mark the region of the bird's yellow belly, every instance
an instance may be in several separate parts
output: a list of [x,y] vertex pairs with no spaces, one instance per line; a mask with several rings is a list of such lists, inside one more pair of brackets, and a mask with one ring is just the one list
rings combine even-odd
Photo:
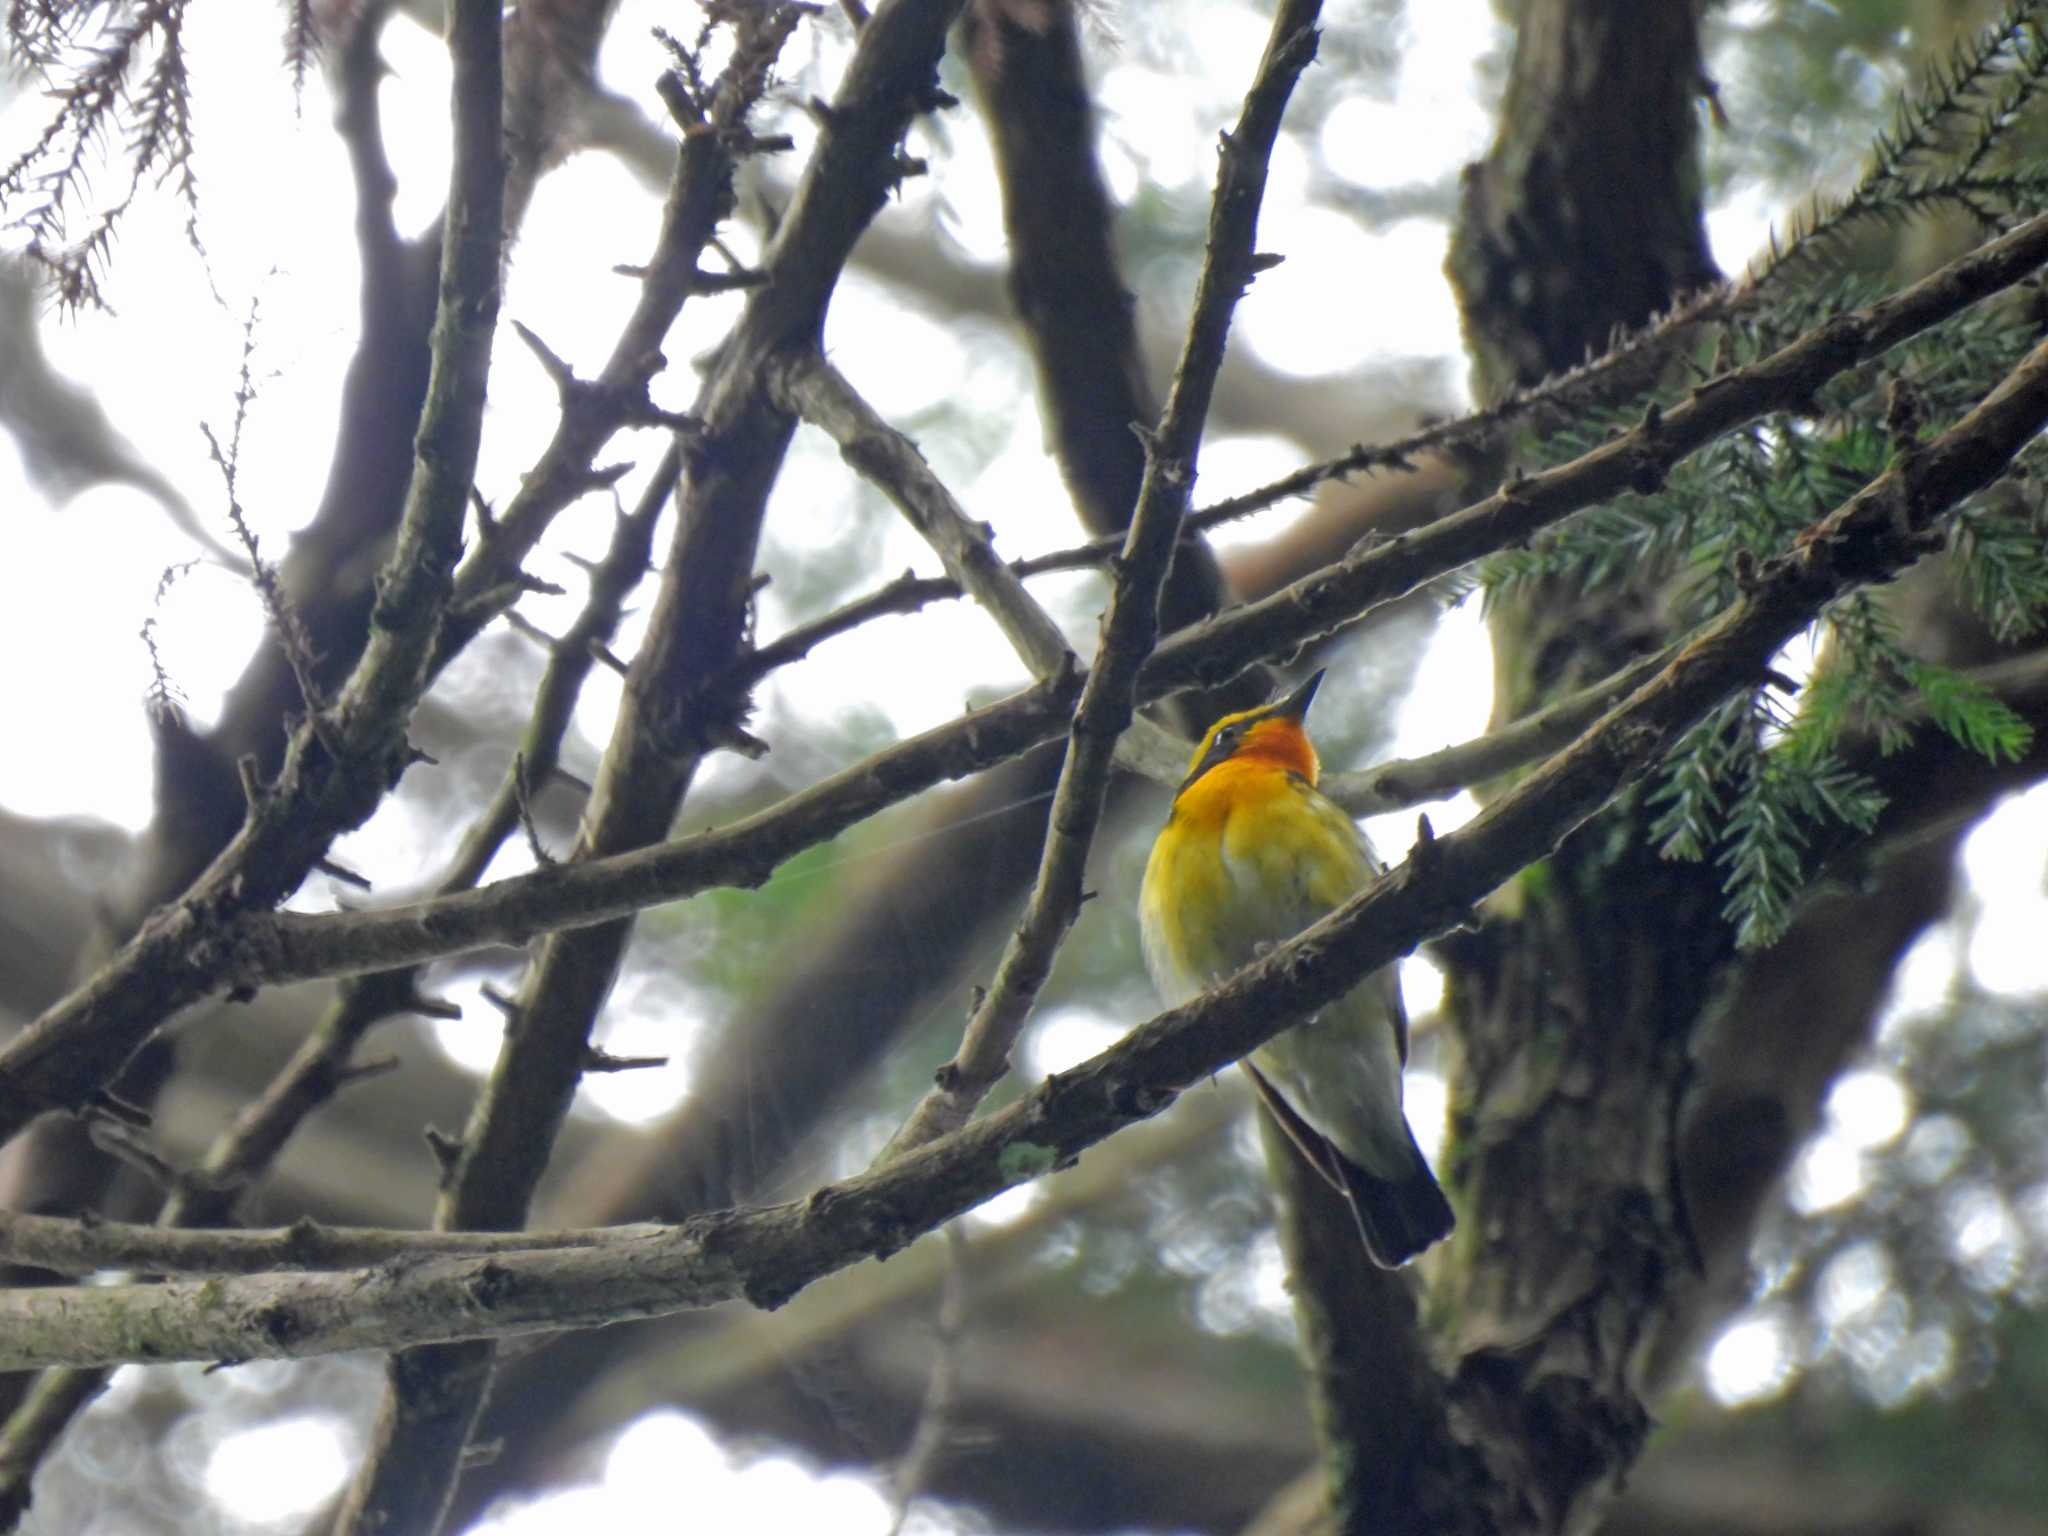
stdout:
[[1187,796],[1155,845],[1145,874],[1140,906],[1148,959],[1162,984],[1170,984],[1179,1002],[1250,962],[1273,945],[1294,936],[1361,888],[1373,873],[1347,819],[1341,828],[1330,825],[1292,788],[1256,799]]
[[[1186,793],[1153,849],[1140,897],[1141,929],[1149,968],[1163,996],[1173,1005],[1186,1001],[1308,927],[1367,885],[1376,872],[1369,849],[1347,816],[1335,804],[1287,785],[1285,793],[1251,797],[1239,785],[1213,800]],[[1400,1115],[1401,1035],[1394,978],[1383,971],[1254,1052],[1254,1060],[1300,1113],[1354,1161],[1373,1169],[1399,1169],[1409,1155],[1406,1127]]]

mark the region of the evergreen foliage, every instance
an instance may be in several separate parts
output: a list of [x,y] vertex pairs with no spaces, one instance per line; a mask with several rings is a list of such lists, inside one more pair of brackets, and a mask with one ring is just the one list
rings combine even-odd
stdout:
[[[0,173],[0,205],[22,209],[9,224],[28,233],[27,256],[47,272],[59,303],[67,308],[104,304],[100,284],[119,223],[147,184],[173,184],[188,212],[187,235],[197,249],[198,190],[193,165],[192,101],[183,32],[187,0],[148,0],[104,7],[41,2],[11,6],[7,34],[15,58],[41,75],[56,106],[39,137]],[[124,146],[130,177],[123,197],[83,217],[94,150],[107,138]]]
[[[2042,326],[2031,301],[1985,304],[1825,386],[1802,413],[1778,415],[1722,438],[1678,468],[1655,493],[1625,495],[1484,564],[1475,580],[1489,602],[1562,587],[1582,593],[1642,583],[1665,588],[1668,617],[1682,631],[1725,611],[1739,596],[1745,572],[1792,549],[1809,528],[1927,436],[1960,420],[2037,340]],[[1764,678],[1751,696],[1733,700],[1683,738],[1651,791],[1648,835],[1667,858],[1714,861],[1725,871],[1726,914],[1746,947],[1779,937],[1810,874],[1807,848],[1830,825],[1867,831],[1884,805],[1880,792],[1848,759],[1865,739],[1887,754],[1929,725],[1995,762],[2026,749],[2029,728],[2011,709],[1966,676],[1909,652],[1880,602],[1862,592],[1833,607],[1814,636],[1819,663],[1809,679]],[[2048,183],[2029,162],[2048,57],[2048,4],[2014,4],[1998,24],[1933,68],[1877,141],[1868,170],[1844,197],[1817,208],[1717,314],[1710,374],[1754,361],[1877,294],[1875,283],[1853,270],[1852,229],[1870,219],[1896,223],[1961,210],[1988,235],[2048,209]],[[2048,614],[2048,552],[2041,487],[2019,472],[1960,511],[1947,540],[1960,590],[1992,632],[2007,642],[2035,632]],[[1586,409],[1533,447],[1544,464],[1577,458],[1643,417],[1644,400]],[[1656,398],[1669,401],[1701,373],[1696,364],[1667,379]]]

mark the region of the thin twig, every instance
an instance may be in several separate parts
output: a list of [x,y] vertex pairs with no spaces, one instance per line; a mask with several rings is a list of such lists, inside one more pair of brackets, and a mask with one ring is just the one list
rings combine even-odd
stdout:
[[728,681],[735,690],[751,690],[772,670],[804,659],[819,643],[846,634],[877,618],[913,614],[931,602],[961,597],[960,584],[947,577],[921,577],[909,569],[887,584],[751,650],[736,661]]
[[[886,494],[937,553],[953,581],[988,612],[1032,674],[1042,679],[1079,666],[1057,623],[1025,588],[1019,576],[995,554],[992,526],[971,519],[908,438],[887,423],[835,368],[814,352],[795,358],[778,373],[774,386],[792,411],[833,437],[847,463]],[[1134,718],[1118,748],[1137,764],[1172,757],[1184,763],[1188,748],[1164,729],[1142,718]]]
[[257,538],[238,495],[239,471],[248,411],[255,398],[252,368],[260,310],[258,301],[252,301],[245,320],[232,423],[225,447],[208,424],[200,424],[213,463],[222,478],[228,517],[248,564],[248,573],[298,687],[303,708],[317,728],[328,701],[316,681],[317,656],[301,616],[285,590],[277,569],[262,557]]
[[951,577],[985,609],[1035,676],[1045,677],[1078,664],[1058,626],[995,552],[992,526],[971,519],[908,438],[888,425],[829,362],[812,350],[784,361],[771,384],[787,409],[834,438],[846,463],[886,494],[940,558]]
[[888,1536],[900,1536],[915,1500],[930,1481],[955,1432],[954,1419],[967,1308],[967,1238],[957,1220],[941,1230],[944,1260],[934,1334],[934,1358],[912,1435],[889,1480],[895,1510]]

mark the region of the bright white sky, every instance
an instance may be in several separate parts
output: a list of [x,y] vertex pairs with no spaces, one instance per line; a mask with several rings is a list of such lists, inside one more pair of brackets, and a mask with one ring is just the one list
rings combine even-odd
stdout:
[[[199,424],[228,429],[248,305],[259,301],[258,400],[242,447],[242,498],[272,556],[318,497],[354,325],[356,271],[346,173],[323,82],[310,79],[299,118],[271,35],[228,6],[189,12],[208,275],[185,248],[182,210],[169,198],[144,199],[128,217],[110,284],[116,310],[44,329],[56,365],[90,386],[124,432],[228,536]],[[167,667],[201,721],[211,717],[258,636],[260,611],[238,579],[203,564],[155,594],[193,547],[140,493],[107,487],[50,507],[24,481],[12,445],[0,437],[0,496],[10,508],[10,557],[0,571],[0,718],[62,723],[70,752],[0,754],[0,804],[27,816],[87,816],[138,829],[149,817],[149,752],[139,705],[150,674],[137,631],[152,614]],[[1418,218],[1369,234],[1343,214],[1306,203],[1312,155],[1341,180],[1377,188],[1430,178],[1483,152],[1493,104],[1477,99],[1471,67],[1497,25],[1486,0],[1431,0],[1411,7],[1395,94],[1345,102],[1315,144],[1284,141],[1275,159],[1261,245],[1288,254],[1240,308],[1236,340],[1285,372],[1332,375],[1382,356],[1458,358],[1457,319],[1441,274],[1446,228]],[[835,301],[827,343],[880,410],[901,420],[947,398],[1014,426],[1002,451],[956,486],[1013,557],[1042,548],[1043,506],[1064,501],[1014,348],[978,331],[905,310],[856,275]],[[735,1528],[885,1532],[889,1502],[870,1480],[816,1476],[782,1457],[746,1461],[679,1414],[645,1418],[621,1437],[599,1480],[477,1527],[498,1536],[582,1531],[601,1521],[636,1530],[684,1484],[701,1511],[729,1498]],[[633,295],[609,268],[647,253],[658,214],[653,197],[609,159],[587,155],[546,181],[519,247],[506,309],[586,372],[596,367]],[[1252,6],[1208,0],[1181,33],[1185,56],[1163,75],[1109,48],[1102,83],[1111,184],[1126,196],[1146,177],[1186,190],[1213,174],[1212,144],[1268,25]],[[964,603],[930,609],[909,628],[876,625],[775,676],[772,703],[804,716],[863,701],[906,731],[951,714],[970,689],[1023,682],[1024,672],[986,619]],[[1980,984],[2014,994],[2048,988],[2047,795],[2013,801],[1970,842],[1965,862],[1983,911],[1970,932],[1930,934],[1902,974],[1895,1018],[1927,1012],[1965,966]],[[252,1527],[302,1513],[346,1475],[345,1427],[297,1418],[246,1431],[214,1447],[207,1483]],[[438,207],[446,170],[446,70],[437,41],[401,21],[389,29],[386,134],[401,152],[400,223],[417,230]],[[1814,1211],[1851,1199],[1863,1185],[1862,1158],[1900,1136],[1913,1112],[1898,1079],[1876,1070],[1845,1080],[1830,1103],[1829,1128],[1802,1160],[1794,1199]],[[1441,747],[1483,728],[1490,663],[1476,612],[1452,612],[1399,719],[1398,755]],[[986,146],[970,113],[952,114],[945,174],[911,186],[888,220],[938,198],[947,232],[973,260],[999,262],[1003,245]],[[501,337],[480,480],[502,500],[552,423],[553,389],[508,330]],[[1798,1342],[1769,1300],[1724,1331],[1710,1357],[1709,1385],[1728,1402],[1767,1397],[1790,1378]],[[800,439],[771,520],[771,539],[814,548],[850,525],[838,456]],[[1204,500],[1293,468],[1299,451],[1277,437],[1214,441],[1202,464]],[[642,96],[662,61],[646,32],[672,5],[629,0],[601,63],[609,83]],[[596,1079],[587,1098],[625,1120],[661,1113],[687,1089],[682,1069]],[[1117,1019],[1069,1009],[1049,1019],[1032,1045],[1031,1065],[1047,1071],[1095,1050],[1123,1026]],[[1747,193],[1709,218],[1718,260],[1733,271],[1760,245],[1769,210]],[[350,862],[402,881],[422,839],[389,816],[351,845]],[[611,513],[596,497],[563,522],[539,568],[581,591],[561,553],[597,550]],[[687,360],[717,339],[738,300],[692,303],[668,356]],[[1081,578],[1040,589],[1082,641],[1092,635],[1098,588]],[[1882,1290],[1881,1253],[1830,1282],[1845,1318]],[[1442,1132],[1443,1084],[1424,1077],[1410,1084],[1411,1117],[1427,1146]],[[577,722],[588,742],[603,742],[618,694],[601,671]],[[673,997],[661,1040],[640,1040],[630,998],[614,1009],[614,1051],[672,1049]],[[1965,1213],[1958,1243],[1989,1253],[2005,1240],[2003,1210]],[[907,528],[890,528],[875,570],[935,565]],[[41,124],[44,102],[28,93],[0,121],[0,142],[14,146]],[[450,1053],[481,1068],[496,1044],[460,1028],[442,1034]],[[1435,974],[1419,960],[1403,970],[1415,1014],[1434,1006]],[[1253,1288],[1273,1313],[1285,1313],[1275,1257],[1264,1255]],[[1374,828],[1383,849],[1398,854],[1415,825],[1411,812]],[[830,14],[809,44],[828,62],[844,54]],[[966,464],[937,433],[924,444],[943,474]],[[690,386],[680,366],[657,389],[680,407]],[[559,622],[574,598],[529,609],[543,627]],[[773,587],[764,595],[763,633],[786,621]],[[1377,304],[1327,304],[1336,289],[1381,295]],[[1437,827],[1456,825],[1469,807],[1434,807]],[[1225,538],[1267,537],[1272,519]]]

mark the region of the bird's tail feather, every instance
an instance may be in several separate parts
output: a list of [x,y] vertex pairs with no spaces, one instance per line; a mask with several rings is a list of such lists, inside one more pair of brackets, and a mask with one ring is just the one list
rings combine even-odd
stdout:
[[1450,1232],[1455,1215],[1413,1137],[1407,1130],[1409,1169],[1394,1179],[1376,1176],[1355,1163],[1301,1117],[1248,1058],[1242,1063],[1266,1108],[1305,1160],[1348,1200],[1369,1257],[1381,1268],[1397,1269]]
[[1401,1266],[1449,1233],[1455,1223],[1453,1211],[1410,1133],[1411,1166],[1407,1173],[1392,1179],[1377,1176],[1340,1157],[1344,1187],[1369,1256],[1379,1266],[1390,1270]]

